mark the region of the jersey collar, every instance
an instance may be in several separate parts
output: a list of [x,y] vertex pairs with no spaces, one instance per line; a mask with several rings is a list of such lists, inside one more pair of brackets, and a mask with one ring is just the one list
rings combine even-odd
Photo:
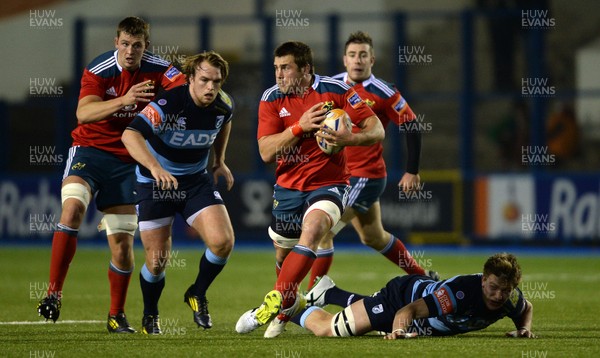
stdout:
[[118,68],[119,72],[122,72],[123,70],[122,66],[119,64],[118,59],[118,50],[115,50],[114,52],[114,56],[117,68]]

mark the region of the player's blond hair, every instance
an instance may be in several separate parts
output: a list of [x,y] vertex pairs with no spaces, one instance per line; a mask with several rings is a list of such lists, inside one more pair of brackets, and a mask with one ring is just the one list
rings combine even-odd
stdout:
[[521,280],[521,269],[516,257],[512,254],[506,253],[498,253],[488,258],[488,259],[484,265],[483,274],[486,278],[492,273],[502,281],[510,284],[512,288],[517,287]]
[[133,36],[143,36],[144,41],[149,41],[150,33],[150,27],[148,23],[140,17],[136,17],[132,16],[124,19],[118,24],[117,31],[117,38],[123,32]]
[[224,83],[228,77],[229,67],[228,63],[221,55],[214,51],[206,51],[201,53],[194,55],[186,57],[182,65],[182,71],[186,76],[189,79],[195,76],[197,68],[199,68],[200,64],[205,61],[211,65],[215,67],[220,69],[222,78],[222,83]]

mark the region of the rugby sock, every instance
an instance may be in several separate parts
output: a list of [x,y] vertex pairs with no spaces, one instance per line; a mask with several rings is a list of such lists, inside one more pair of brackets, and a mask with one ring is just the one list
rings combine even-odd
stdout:
[[223,269],[227,262],[227,258],[223,258],[216,255],[207,248],[200,261],[198,274],[194,285],[191,291],[199,297],[204,297],[210,285]]
[[325,300],[324,298],[325,303],[329,304],[338,305],[336,306],[346,307],[357,301],[364,298],[369,296],[365,296],[343,290],[336,286],[331,288],[325,292]]
[[78,230],[69,227],[59,223],[53,237],[51,254],[48,291],[47,292],[48,296],[53,295],[60,299],[62,296],[62,290],[69,266],[76,252]]
[[143,315],[151,315],[155,316],[158,315],[158,302],[165,285],[165,271],[162,272],[158,275],[153,275],[147,268],[145,263],[140,272],[140,284],[143,296],[144,308]]
[[290,320],[292,322],[304,328],[306,328],[305,326],[305,322],[308,316],[316,310],[323,310],[320,308],[315,306],[311,306],[311,307],[306,308],[301,311]]
[[329,270],[333,260],[334,250],[334,246],[329,249],[324,249],[318,248],[317,253],[317,257],[312,267],[310,277],[308,284],[307,290],[310,290],[314,284],[316,278],[327,274]]
[[315,252],[304,246],[300,245],[296,245],[292,251],[287,256],[284,261],[274,289],[278,290],[282,294],[283,298],[282,309],[291,307],[294,304],[299,286],[302,281],[306,276],[311,268],[316,258]]
[[416,262],[410,253],[403,244],[400,240],[393,235],[390,235],[390,240],[386,247],[379,252],[382,254],[392,262],[397,265],[409,274],[414,274],[425,275],[426,273],[424,269]]
[[112,262],[109,263],[108,275],[110,286],[110,291],[111,301],[109,315],[116,315],[120,312],[124,312],[124,307],[128,291],[128,287],[133,269],[126,271],[118,269]]

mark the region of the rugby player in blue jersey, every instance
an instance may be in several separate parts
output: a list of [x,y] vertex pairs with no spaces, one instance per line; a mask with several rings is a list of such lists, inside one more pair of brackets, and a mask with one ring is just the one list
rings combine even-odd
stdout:
[[[158,302],[165,284],[165,270],[171,250],[171,229],[175,214],[179,213],[199,235],[207,247],[200,261],[198,274],[195,281],[184,294],[184,302],[192,308],[195,324],[206,329],[212,327],[212,321],[208,311],[206,292],[226,263],[234,245],[234,234],[230,220],[222,199],[215,186],[219,176],[225,177],[228,191],[235,181],[225,162],[225,154],[230,132],[233,109],[232,98],[220,89],[228,74],[228,63],[218,54],[211,51],[188,57],[182,68],[189,83],[161,94],[143,110],[129,125],[122,136],[122,140],[132,157],[138,162],[136,190],[139,228],[146,255],[145,263],[141,270],[140,281],[144,304],[142,332],[146,334],[160,334]],[[214,152],[211,168],[213,177],[207,171],[211,147]]]
[[[385,339],[409,338],[419,336],[437,336],[454,335],[483,329],[505,317],[511,318],[517,330],[505,333],[510,337],[536,338],[531,330],[533,311],[532,304],[526,300],[518,287],[521,277],[521,270],[515,255],[504,253],[492,255],[484,264],[483,273],[468,275],[459,275],[446,280],[436,282],[427,276],[417,275],[399,276],[389,281],[386,286],[372,296],[363,296],[342,290],[336,286],[329,277],[323,275],[307,295],[307,303],[313,305],[294,317],[293,321],[308,329],[318,336],[332,336],[343,337],[363,335],[371,331],[386,332]],[[346,308],[335,315],[318,308],[327,304],[335,304]]]

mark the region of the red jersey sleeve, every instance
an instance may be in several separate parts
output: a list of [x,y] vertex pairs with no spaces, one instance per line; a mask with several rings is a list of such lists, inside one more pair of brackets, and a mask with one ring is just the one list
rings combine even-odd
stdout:
[[259,116],[257,135],[257,140],[265,136],[266,136],[283,132],[285,128],[283,121],[279,117],[278,113],[275,106],[273,102],[261,101],[259,105]]
[[105,88],[104,80],[100,77],[92,73],[86,68],[83,73],[81,80],[81,88],[79,98],[80,99],[90,95],[94,95],[104,99],[105,92],[108,88]]
[[394,96],[390,97],[386,103],[386,109],[385,107],[386,114],[392,121],[398,125],[400,125],[404,123],[415,119],[416,117],[409,105],[397,90]]
[[353,88],[351,88],[343,95],[342,108],[345,112],[346,111],[354,124],[360,123],[367,118],[375,115],[373,111],[370,108]]

